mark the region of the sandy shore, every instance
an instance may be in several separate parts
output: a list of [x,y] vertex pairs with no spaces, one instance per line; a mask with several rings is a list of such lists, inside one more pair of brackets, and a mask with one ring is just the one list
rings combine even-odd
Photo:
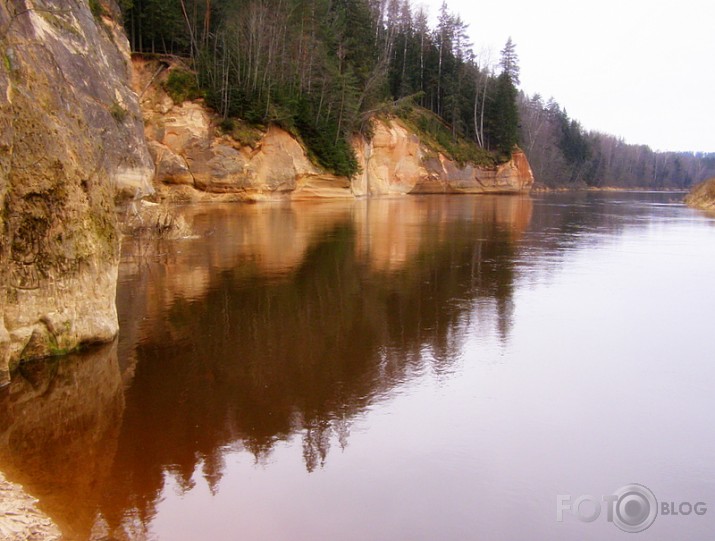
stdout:
[[26,493],[21,486],[7,481],[2,473],[0,473],[0,538],[4,541],[53,541],[61,539],[61,534],[59,530],[49,517],[40,511],[36,506],[37,500]]

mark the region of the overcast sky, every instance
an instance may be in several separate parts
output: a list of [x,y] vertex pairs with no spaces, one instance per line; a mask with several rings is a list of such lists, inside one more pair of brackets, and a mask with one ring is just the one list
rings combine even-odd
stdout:
[[[539,93],[546,99],[552,97],[588,130],[595,130],[622,137],[629,143],[650,145],[654,150],[715,152],[715,4],[710,0],[681,0],[677,2],[664,2],[636,0],[600,0],[596,2],[580,2],[572,0],[508,1],[447,0],[450,11],[460,15],[469,26],[475,52],[491,50],[493,61],[498,61],[500,51],[510,35],[515,43],[521,69],[521,88],[529,94]],[[413,0],[413,5],[425,5],[434,21],[443,0]]]

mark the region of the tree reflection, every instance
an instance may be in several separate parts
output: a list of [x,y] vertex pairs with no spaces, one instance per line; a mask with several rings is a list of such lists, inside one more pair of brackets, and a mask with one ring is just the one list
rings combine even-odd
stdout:
[[[303,459],[308,473],[326,465],[331,445],[348,446],[351,421],[369,406],[389,398],[404,383],[428,370],[437,375],[449,375],[461,352],[466,335],[477,325],[494,324],[503,341],[509,339],[520,238],[533,212],[529,198],[465,197],[433,197],[332,204],[309,207],[225,207],[188,209],[187,216],[197,231],[214,230],[212,237],[168,244],[160,249],[162,259],[137,262],[126,256],[117,302],[123,324],[116,380],[126,384],[121,399],[121,418],[105,456],[107,475],[98,477],[91,496],[73,501],[85,518],[64,528],[81,537],[93,527],[123,539],[150,521],[169,476],[183,492],[191,490],[198,470],[214,494],[219,491],[226,449],[245,449],[259,463],[266,462],[277,442],[301,437]],[[76,455],[89,462],[98,460],[89,446]],[[57,493],[50,484],[39,492]],[[49,514],[66,516],[59,508]]]
[[[518,235],[513,223],[528,224],[529,204],[517,198],[465,199],[463,206],[448,198],[417,199],[413,202],[379,202],[367,210],[341,207],[313,229],[318,232],[289,272],[278,276],[261,268],[267,258],[280,268],[280,254],[261,259],[253,252],[239,250],[212,270],[211,282],[202,295],[166,295],[167,285],[181,282],[171,274],[196,271],[181,262],[156,268],[154,282],[140,293],[150,302],[159,301],[160,309],[150,309],[151,326],[144,327],[133,351],[138,361],[128,396],[117,467],[138,473],[124,478],[127,493],[158,493],[162,487],[157,465],[172,465],[173,473],[188,482],[199,460],[207,460],[220,446],[239,441],[260,463],[277,442],[301,432],[306,466],[309,472],[325,463],[332,438],[347,446],[347,420],[429,365],[435,373],[449,373],[475,312],[474,299],[485,299],[479,317],[498,321],[499,332],[506,340],[513,307],[514,260]],[[389,244],[383,245],[384,220],[390,221]],[[247,227],[229,221],[223,229]],[[396,262],[388,259],[398,252]]]
[[305,424],[303,436],[303,456],[307,471],[312,472],[319,466],[324,466],[330,446],[330,442],[332,434],[332,424],[326,419],[317,419]]

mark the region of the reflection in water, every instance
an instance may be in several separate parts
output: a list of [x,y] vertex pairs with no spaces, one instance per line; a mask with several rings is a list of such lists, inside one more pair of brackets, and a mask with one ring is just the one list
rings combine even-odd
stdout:
[[[10,396],[22,396],[23,406],[38,409],[29,416],[51,433],[29,437],[36,424],[6,427],[12,417],[4,418],[3,433],[10,434],[0,467],[42,499],[43,508],[58,521],[66,534],[85,539],[97,516],[115,537],[134,530],[153,515],[168,472],[188,491],[198,464],[214,493],[222,476],[224,450],[244,448],[260,463],[266,462],[275,443],[301,433],[304,464],[309,472],[325,464],[332,440],[346,448],[352,418],[428,365],[437,373],[446,372],[459,356],[461,332],[473,317],[498,318],[500,331],[506,339],[514,276],[515,242],[529,223],[532,202],[526,198],[419,198],[314,204],[197,206],[183,210],[200,238],[151,246],[126,243],[117,302],[122,326],[118,370],[115,349],[111,350],[112,361],[70,361],[49,365],[58,370],[35,385],[23,376],[15,381]],[[78,404],[53,405],[67,394],[67,379],[83,381],[74,397]],[[8,454],[16,440],[34,448],[32,453]],[[476,298],[485,298],[478,315],[471,313]],[[120,392],[122,377],[127,391]]]
[[115,344],[77,355],[71,355],[61,360],[37,361],[22,365],[8,388],[0,392],[0,468],[10,480],[22,484],[28,492],[40,500],[40,508],[52,517],[68,538],[87,539],[95,523],[106,490],[111,483],[111,471],[116,451],[124,405],[124,401]]
[[539,267],[547,269],[564,253],[647,218],[652,209],[632,204],[632,199],[588,195],[540,199],[517,197],[416,197],[348,202],[192,206],[181,210],[198,235],[195,239],[140,245],[127,240],[121,267],[118,303],[122,331],[118,345],[49,364],[26,365],[8,390],[0,392],[0,438],[0,469],[40,499],[42,509],[57,521],[68,539],[140,539],[147,535],[169,483],[186,495],[195,487],[198,471],[214,496],[220,492],[227,454],[248,452],[256,464],[268,467],[277,445],[298,439],[304,468],[311,473],[327,465],[331,447],[348,448],[352,424],[377,404],[385,403],[410,382],[429,372],[439,379],[459,371],[468,335],[491,334],[506,347],[512,331],[518,280]]
[[[295,208],[230,207],[187,209],[187,216],[198,232],[220,238],[220,242],[195,241],[196,251],[185,244],[167,262],[125,275],[118,298],[136,314],[137,297],[146,304],[146,321],[131,340],[137,369],[127,395],[127,407],[117,463],[136,474],[124,476],[128,494],[147,494],[147,503],[162,489],[162,467],[168,465],[187,487],[198,462],[203,461],[206,478],[213,487],[220,478],[220,450],[227,445],[248,449],[258,462],[265,462],[275,443],[301,432],[305,464],[309,472],[325,462],[332,438],[347,446],[350,419],[429,363],[435,372],[449,371],[449,364],[459,357],[460,333],[470,315],[471,301],[479,297],[490,300],[479,308],[487,318],[494,310],[506,337],[513,284],[514,238],[528,221],[530,200],[515,198],[487,199],[413,198],[399,201],[373,201],[360,204],[331,203]],[[139,449],[134,442],[146,440],[146,433],[154,436]],[[197,270],[199,261],[210,262]]]

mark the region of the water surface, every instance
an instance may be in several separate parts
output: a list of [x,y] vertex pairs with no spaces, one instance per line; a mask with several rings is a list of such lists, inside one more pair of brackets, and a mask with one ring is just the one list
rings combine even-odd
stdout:
[[591,193],[526,197],[432,196],[345,202],[195,206],[182,209],[197,238],[149,243],[125,242],[118,293],[121,334],[116,344],[50,363],[27,365],[0,398],[0,469],[28,488],[69,539],[250,540],[519,540],[616,539],[629,537],[602,517],[588,524],[567,513],[562,523],[556,520],[557,495],[608,495],[629,482],[645,484],[663,501],[706,501],[714,508],[703,516],[660,516],[638,539],[705,539],[715,527],[715,439],[710,429],[715,408],[711,318],[715,300],[715,219],[676,203],[672,194]]

